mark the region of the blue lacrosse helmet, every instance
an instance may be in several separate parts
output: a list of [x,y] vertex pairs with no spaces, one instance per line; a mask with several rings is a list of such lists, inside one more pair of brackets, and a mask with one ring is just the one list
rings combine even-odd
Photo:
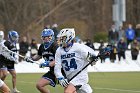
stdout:
[[[54,31],[51,29],[43,29],[42,33],[41,34],[42,39],[44,44],[44,48],[47,49],[54,41]],[[51,37],[51,40],[47,41],[44,39],[46,37]]]
[[15,42],[16,43],[17,42],[19,38],[19,34],[15,31],[9,31],[8,36],[8,37],[11,42]]

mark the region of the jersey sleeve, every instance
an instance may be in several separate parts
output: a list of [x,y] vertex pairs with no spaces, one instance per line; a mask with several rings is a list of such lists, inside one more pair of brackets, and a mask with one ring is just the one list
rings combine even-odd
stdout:
[[79,49],[80,52],[82,57],[84,57],[82,58],[86,60],[89,52],[91,54],[95,56],[96,56],[95,51],[91,48],[86,45],[82,44],[81,43],[81,47]]
[[42,49],[43,45],[41,44],[39,47],[38,51],[38,55],[41,56],[42,56]]
[[11,50],[9,41],[5,41],[4,44],[7,48]]
[[62,65],[61,60],[61,56],[59,48],[56,50],[55,59],[55,64],[54,71],[56,78],[63,78],[65,76],[63,76],[61,71]]

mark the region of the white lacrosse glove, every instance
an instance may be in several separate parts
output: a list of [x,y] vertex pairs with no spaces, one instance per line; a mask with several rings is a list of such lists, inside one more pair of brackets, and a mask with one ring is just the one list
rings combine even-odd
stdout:
[[0,52],[1,56],[2,54],[3,56],[11,61],[15,61],[13,62],[18,63],[18,60],[16,56],[15,58],[16,53],[10,50],[4,45],[2,46],[1,46],[0,50],[1,48]]
[[59,82],[62,87],[67,87],[69,84],[68,80],[62,77],[57,79],[59,80]]
[[16,64],[20,63],[18,62],[18,58],[16,57],[14,57],[13,60],[15,63]]

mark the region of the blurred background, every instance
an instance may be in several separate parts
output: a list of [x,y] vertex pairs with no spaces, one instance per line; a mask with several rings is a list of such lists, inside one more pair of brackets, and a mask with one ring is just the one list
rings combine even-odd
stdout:
[[[127,24],[134,24],[134,28],[139,22],[140,24],[140,5],[140,0],[0,0],[0,30],[3,30],[7,36],[8,31],[11,30],[15,30],[20,33],[20,37],[24,36],[28,36],[27,37],[30,42],[33,37],[36,37],[37,42],[41,42],[40,35],[41,32],[44,27],[54,27],[56,26],[58,30],[59,30],[65,27],[71,27],[75,28],[77,36],[84,40],[88,38],[95,42],[98,42],[101,38],[105,41],[109,40],[108,39],[107,36],[108,31],[113,23],[117,26],[123,24],[124,28],[125,26],[126,28]],[[116,15],[121,14],[119,17]]]
[[[75,41],[79,43],[83,43],[88,46],[95,50],[96,54],[101,53],[103,49],[108,45],[111,49],[111,55],[107,58],[101,57],[95,66],[89,66],[88,68],[90,79],[90,83],[92,88],[94,88],[95,93],[140,93],[140,57],[139,53],[140,47],[140,0],[0,0],[0,30],[4,31],[6,41],[8,39],[7,35],[9,31],[14,30],[18,32],[20,36],[19,41],[17,45],[18,53],[24,56],[31,57],[36,54],[38,50],[38,46],[42,43],[41,37],[41,33],[44,28],[49,28],[54,29],[55,37],[62,28],[74,28],[76,32],[76,36]],[[19,58],[19,63],[14,65],[18,74],[17,83],[17,88],[23,93],[30,93],[32,90],[32,93],[39,93],[37,89],[35,88],[36,80],[48,70],[48,68],[39,68],[38,64],[32,63],[28,63],[24,60]],[[62,93],[63,88],[59,86],[55,88],[49,87],[50,90],[54,93]],[[6,80],[7,85],[12,89],[11,76],[8,76]],[[38,63],[42,61],[42,60],[37,61]]]

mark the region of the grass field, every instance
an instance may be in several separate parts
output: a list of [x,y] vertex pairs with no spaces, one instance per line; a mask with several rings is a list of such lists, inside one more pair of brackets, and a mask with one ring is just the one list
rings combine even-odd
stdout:
[[[89,83],[93,89],[94,91],[94,93],[140,93],[140,72],[121,72],[109,73],[111,72],[105,73],[101,72],[99,73],[95,72],[91,72],[90,74],[89,72]],[[29,74],[17,74],[17,88],[23,93],[39,93],[35,87],[35,85],[37,81],[43,74],[44,73],[38,74],[31,74],[27,73]],[[60,86],[58,84],[55,88],[51,87],[47,87],[51,90],[51,93],[63,93],[63,88]],[[6,79],[6,83],[11,89],[12,84],[11,83],[11,76],[9,75]]]

